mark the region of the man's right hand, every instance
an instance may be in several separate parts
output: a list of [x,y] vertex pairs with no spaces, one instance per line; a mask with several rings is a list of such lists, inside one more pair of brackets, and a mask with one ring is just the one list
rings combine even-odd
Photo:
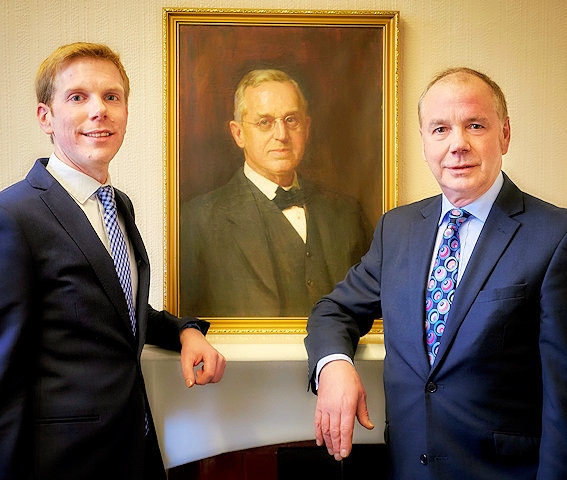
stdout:
[[375,428],[369,417],[366,400],[366,391],[356,370],[352,364],[344,360],[335,360],[325,365],[322,369],[319,376],[318,396],[314,421],[316,442],[318,446],[326,445],[330,455],[339,461],[348,456],[351,451],[355,417],[362,426],[370,430]]

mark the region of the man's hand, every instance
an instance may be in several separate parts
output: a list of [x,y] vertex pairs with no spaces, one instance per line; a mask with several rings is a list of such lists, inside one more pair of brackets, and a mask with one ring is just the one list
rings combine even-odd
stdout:
[[344,360],[335,360],[324,366],[320,373],[319,379],[318,396],[314,420],[316,442],[318,446],[326,445],[330,455],[334,456],[337,461],[341,460],[349,455],[351,451],[355,416],[362,426],[368,429],[375,428],[369,417],[366,400],[366,392],[358,374],[352,364]]
[[[186,328],[181,332],[180,339],[182,347],[181,350],[181,364],[185,382],[188,388],[192,387],[195,384],[202,385],[219,382],[223,376],[226,364],[226,360],[223,355],[213,348],[200,331],[194,328]],[[202,362],[202,367],[196,371],[195,368]]]

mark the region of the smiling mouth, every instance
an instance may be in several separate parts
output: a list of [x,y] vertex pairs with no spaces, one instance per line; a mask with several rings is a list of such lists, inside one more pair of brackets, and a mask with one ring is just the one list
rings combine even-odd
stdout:
[[98,138],[103,137],[107,137],[111,135],[109,132],[100,132],[98,133],[86,133],[85,136],[90,137]]

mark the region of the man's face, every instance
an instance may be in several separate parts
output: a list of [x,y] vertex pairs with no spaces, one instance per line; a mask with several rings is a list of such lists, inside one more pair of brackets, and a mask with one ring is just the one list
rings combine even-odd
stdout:
[[502,155],[507,152],[510,139],[510,130],[509,119],[501,120],[497,113],[495,97],[489,86],[480,79],[472,75],[463,76],[454,74],[447,77],[432,86],[423,99],[420,130],[423,144],[424,157],[442,190],[450,201],[457,207],[467,205],[485,193],[492,185],[500,171],[502,164]]
[[37,109],[37,114],[40,125],[44,132],[51,136],[54,146],[54,152],[60,160],[72,167],[104,183],[108,173],[108,165],[119,149],[123,141],[126,130],[128,111],[124,90],[123,81],[116,66],[110,61],[88,58],[78,58],[66,64],[56,76],[53,98],[50,106],[40,103]]
[[[246,161],[251,168],[265,177],[282,186],[287,186],[292,183],[295,169],[302,160],[309,131],[310,119],[300,107],[297,94],[292,84],[288,82],[280,82],[270,81],[247,89],[244,95],[246,107],[246,112],[240,122],[232,121],[230,125],[233,137],[238,146],[243,149]],[[264,131],[255,124],[261,121],[272,121],[276,119],[272,129]],[[293,122],[294,118],[300,122],[297,126]]]

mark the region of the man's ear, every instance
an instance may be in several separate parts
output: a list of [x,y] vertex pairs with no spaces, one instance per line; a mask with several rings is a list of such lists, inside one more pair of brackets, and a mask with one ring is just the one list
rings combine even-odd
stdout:
[[425,143],[423,139],[424,135],[422,128],[420,126],[419,130],[421,139],[421,146],[422,156],[423,160],[427,163],[427,159],[425,153]]
[[242,126],[239,122],[233,120],[229,122],[230,131],[235,142],[240,148],[244,148],[245,143],[244,141],[244,137],[243,133]]
[[305,121],[305,140],[307,141],[309,137],[310,132],[311,118],[308,116],[306,116]]
[[510,142],[511,136],[511,130],[509,117],[507,117],[503,125],[502,129],[501,150],[502,155],[506,154],[508,150]]
[[36,114],[40,127],[47,135],[51,135],[53,133],[53,129],[51,125],[51,116],[52,118],[51,110],[49,106],[43,103],[39,103],[36,110]]

